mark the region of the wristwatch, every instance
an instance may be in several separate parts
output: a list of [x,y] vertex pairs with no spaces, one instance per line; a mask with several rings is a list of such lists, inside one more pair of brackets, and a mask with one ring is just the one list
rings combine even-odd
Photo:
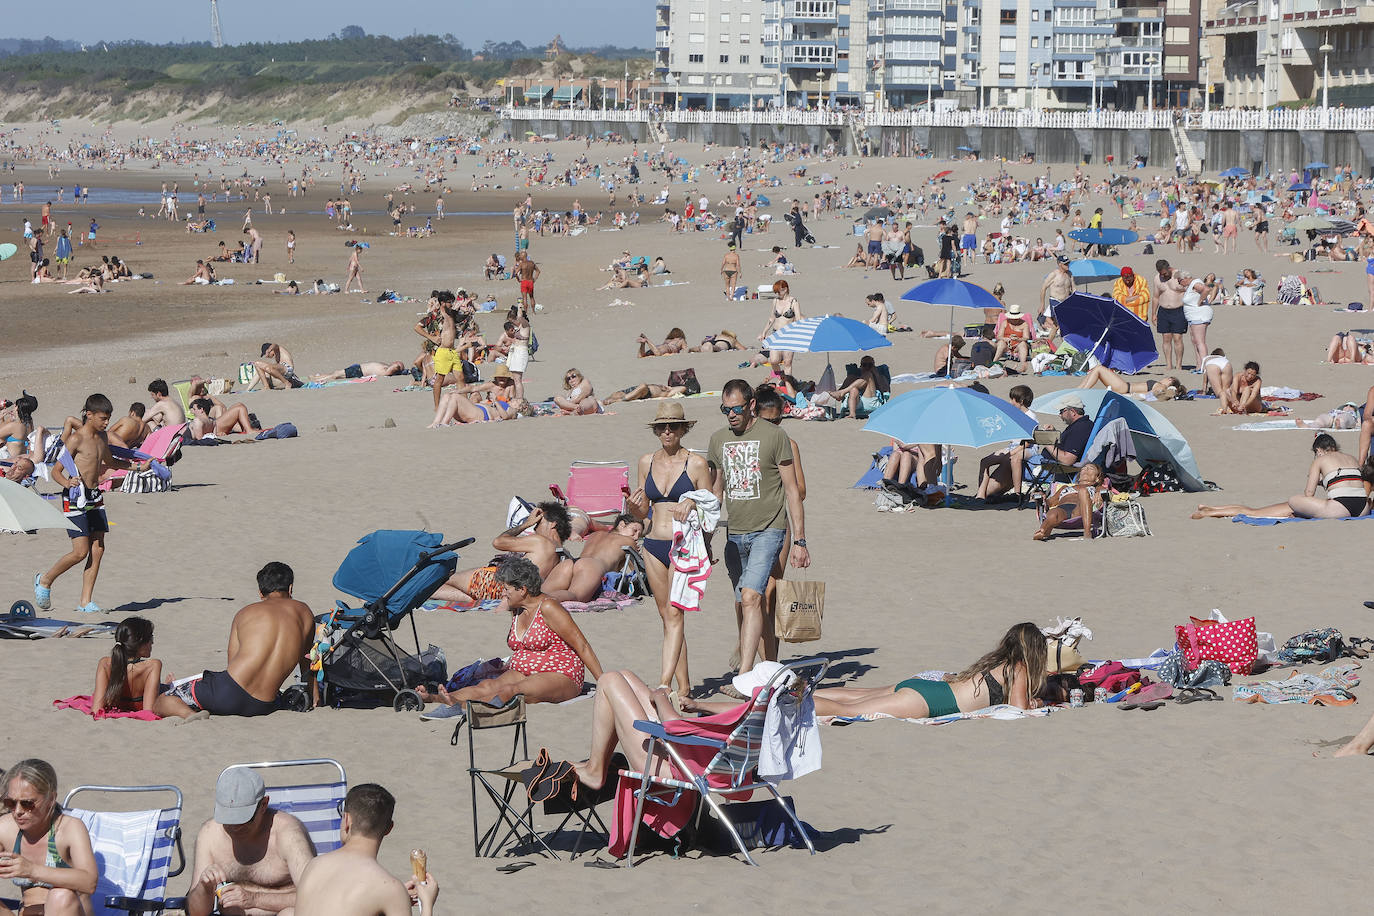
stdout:
[[793,545],[796,546],[807,547],[807,543],[805,538],[801,538],[793,540]]

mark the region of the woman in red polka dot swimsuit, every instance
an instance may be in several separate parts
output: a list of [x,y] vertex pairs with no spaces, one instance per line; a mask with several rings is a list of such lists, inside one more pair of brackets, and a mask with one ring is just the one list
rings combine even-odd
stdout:
[[578,626],[561,604],[542,595],[539,569],[534,563],[522,557],[505,560],[496,572],[496,580],[504,587],[504,594],[513,616],[506,643],[513,652],[504,674],[449,693],[441,687],[437,697],[430,697],[420,688],[422,698],[452,705],[471,700],[484,702],[503,701],[522,693],[527,703],[565,701],[579,695],[588,670],[596,680],[603,674],[598,658]]

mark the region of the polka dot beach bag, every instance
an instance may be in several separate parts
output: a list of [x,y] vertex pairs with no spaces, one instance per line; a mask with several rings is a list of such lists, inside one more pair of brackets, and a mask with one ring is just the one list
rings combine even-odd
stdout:
[[1190,667],[1196,667],[1204,660],[1214,660],[1225,664],[1235,674],[1248,675],[1258,655],[1258,647],[1255,621],[1253,617],[1223,623],[1210,620],[1201,620],[1191,617],[1187,625],[1176,625],[1176,638],[1178,647],[1183,653]]

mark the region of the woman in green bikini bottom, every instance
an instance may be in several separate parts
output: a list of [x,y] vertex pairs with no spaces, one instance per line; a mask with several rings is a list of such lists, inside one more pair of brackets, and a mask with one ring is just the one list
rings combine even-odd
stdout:
[[[29,759],[18,762],[0,777],[4,813],[0,817],[0,879],[9,879],[22,893],[21,913],[43,913],[49,916],[90,916],[93,910],[91,896],[97,887],[98,869],[88,832],[81,819],[65,814],[57,800],[57,778],[52,766],[43,760]],[[11,916],[12,911],[0,903],[1,916]]]
[[815,690],[814,697],[817,715],[852,716],[880,713],[902,718],[924,718],[969,711],[1006,703],[1025,709],[1040,705],[1035,698],[1044,686],[1046,677],[1046,638],[1036,624],[1025,621],[1010,628],[995,649],[959,673],[942,681],[911,678],[890,687],[860,688],[826,688]]

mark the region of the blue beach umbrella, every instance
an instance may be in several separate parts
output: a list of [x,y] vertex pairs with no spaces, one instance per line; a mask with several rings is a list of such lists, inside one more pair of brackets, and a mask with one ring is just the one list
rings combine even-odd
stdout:
[[956,151],[969,152],[977,152],[974,148],[967,146],[960,146],[956,147]]
[[1117,228],[1106,228],[1098,230],[1085,228],[1071,231],[1068,236],[1077,241],[1090,245],[1099,245],[1114,246],[1132,243],[1138,240],[1138,233],[1129,230]]
[[1082,293],[1075,293],[1055,306],[1054,315],[1064,339],[1079,351],[1090,351],[1105,365],[1119,372],[1133,375],[1158,360],[1152,330],[1148,324],[1111,297]]
[[1318,161],[1314,161],[1306,165],[1304,169],[1311,170],[1319,170],[1329,168],[1329,164]]
[[[863,429],[885,435],[907,444],[934,443],[947,446],[960,445],[977,448],[989,445],[1031,438],[1037,424],[1015,405],[996,397],[965,387],[937,387],[910,391],[896,397],[872,413]],[[945,505],[950,503],[951,463],[944,462]]]
[[1240,167],[1231,167],[1220,172],[1218,177],[1225,178],[1242,178],[1247,177],[1251,174],[1248,170]]
[[856,352],[888,347],[893,344],[886,337],[863,322],[839,316],[825,315],[795,321],[766,338],[762,345],[766,349],[776,349],[791,352]]
[[1310,191],[1311,187],[1310,183],[1300,182],[1292,185],[1287,189],[1290,191]]
[[[900,299],[933,305],[950,307],[949,331],[952,339],[954,323],[954,308],[1002,309],[1003,305],[995,296],[977,284],[954,278],[927,280],[902,294]],[[947,376],[952,365],[953,349],[951,346],[947,360]]]
[[1078,259],[1069,262],[1070,273],[1076,281],[1090,282],[1117,278],[1120,274],[1120,268],[1108,262],[1097,259]]

